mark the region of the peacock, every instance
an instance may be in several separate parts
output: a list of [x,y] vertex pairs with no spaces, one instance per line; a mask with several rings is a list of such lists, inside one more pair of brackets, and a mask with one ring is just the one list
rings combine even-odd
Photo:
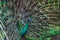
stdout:
[[[51,38],[52,34],[54,36],[55,35],[59,35],[60,33],[59,29],[60,31],[60,0],[8,0],[10,1],[6,0],[1,1],[3,0],[0,1],[4,2],[4,5],[2,2],[3,6],[2,4],[1,9],[3,13],[1,13],[1,15],[2,21],[5,26],[5,30],[7,33],[9,40],[53,40]],[[25,38],[22,38],[23,37]]]

